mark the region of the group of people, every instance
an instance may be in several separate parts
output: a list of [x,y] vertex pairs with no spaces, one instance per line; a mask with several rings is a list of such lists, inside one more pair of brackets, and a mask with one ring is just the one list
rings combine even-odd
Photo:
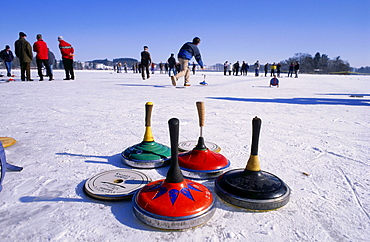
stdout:
[[[177,63],[173,53],[171,53],[171,55],[168,59],[166,63],[160,62],[158,65],[160,74],[169,74],[169,76],[174,75],[181,71],[181,65],[178,61]],[[142,65],[140,62],[136,62],[132,64],[132,69],[133,73],[139,73],[141,74]],[[157,67],[157,66],[153,61],[150,65],[151,72],[153,75],[155,71]],[[197,66],[194,61],[192,64],[192,70],[194,76],[196,72],[196,66]]]
[[[186,42],[180,49],[177,56],[178,60],[177,63],[173,53],[168,59],[166,65],[160,64],[161,74],[164,66],[167,69],[173,85],[176,86],[179,78],[184,77],[184,86],[190,86],[190,74],[189,63],[193,56],[203,71],[204,66],[198,46],[201,41],[199,37],[195,37],[191,42]],[[15,55],[20,59],[21,73],[21,81],[32,81],[30,73],[30,64],[33,57],[31,45],[26,39],[26,34],[20,31],[19,38],[15,43]],[[36,60],[40,81],[43,81],[42,66],[44,66],[50,81],[53,80],[52,65],[55,58],[43,40],[41,33],[36,36],[37,41],[33,44],[33,51],[37,53]],[[58,39],[66,76],[65,80],[74,80],[75,78],[73,67],[74,48],[70,44],[63,40],[63,36],[59,36]],[[141,53],[141,62],[133,65],[133,72],[139,70],[143,80],[150,78],[150,66],[153,74],[155,66],[150,55],[148,46],[143,46],[144,50]],[[244,60],[241,66],[238,61],[232,64],[227,61],[224,64],[224,75],[231,74],[238,76],[239,72],[243,75],[247,75],[250,67]],[[5,49],[0,52],[0,57],[4,60],[7,70],[7,75],[11,77],[11,63],[14,57],[8,44]],[[271,85],[278,85],[277,77],[280,77],[281,69],[281,63],[270,65],[270,76],[274,76]],[[293,61],[289,67],[288,77],[292,77],[294,70],[296,79],[298,77],[299,65],[298,60],[295,64]],[[259,76],[260,64],[258,60],[254,64],[255,76]],[[264,65],[265,76],[267,76],[269,63]],[[117,67],[117,72],[121,72],[122,64],[118,63]],[[193,73],[195,73],[196,65],[193,61],[192,68]],[[125,72],[127,72],[127,65],[124,64]]]
[[[243,61],[242,65],[239,64],[239,61],[237,61],[233,64],[232,64],[227,61],[225,61],[224,66],[224,75],[226,76],[227,74],[232,75],[230,74],[238,76],[239,70],[241,75],[247,75],[250,67],[247,63]],[[277,77],[280,77],[281,71],[281,63],[277,63],[277,65],[274,61],[273,64],[266,63],[264,66],[264,70],[265,76],[266,78],[270,67],[270,77],[274,76],[276,74]],[[288,77],[292,77],[293,71],[294,71],[296,79],[297,78],[298,78],[299,67],[299,63],[298,61],[295,63],[291,63],[289,67]],[[254,63],[253,67],[255,72],[255,76],[259,76],[259,71],[261,66],[258,60]]]
[[113,69],[115,71],[117,71],[117,73],[122,73],[122,65],[126,74],[128,69],[127,67],[127,63],[124,63],[123,66],[121,62],[120,62],[116,64],[114,64]]
[[[204,66],[198,46],[201,41],[199,37],[195,37],[192,42],[187,42],[181,47],[177,56],[179,62],[176,62],[173,52],[167,61],[168,65],[168,72],[172,82],[173,87],[177,85],[177,81],[182,77],[184,77],[184,86],[190,86],[190,73],[189,64],[190,60],[194,57],[203,71]],[[143,46],[144,49],[141,53],[140,71],[142,76],[143,81],[150,78],[150,74],[149,67],[153,65],[152,59],[149,50],[148,46]],[[196,65],[193,61],[192,68],[193,74],[195,73]],[[161,71],[163,72],[163,68]],[[162,69],[163,65],[162,63]]]
[[293,70],[295,74],[295,78],[298,78],[299,66],[299,62],[297,61],[296,63],[292,62],[291,63],[289,66],[288,77],[292,77],[293,73]]
[[[53,77],[52,66],[55,60],[55,56],[49,49],[41,34],[36,34],[36,42],[34,42],[33,47],[26,39],[27,35],[23,32],[19,32],[19,39],[15,41],[14,45],[15,49],[15,56],[19,58],[20,63],[21,75],[21,81],[32,81],[30,67],[31,69],[31,62],[33,58],[33,52],[36,52],[36,62],[38,71],[39,81],[43,81],[44,76],[42,72],[43,66],[46,70],[46,76],[48,76],[50,81],[54,80]],[[75,77],[73,68],[73,64],[74,48],[70,44],[63,40],[63,36],[58,36],[59,47],[61,54],[66,76],[65,80],[74,80]],[[14,57],[9,45],[6,45],[5,49],[0,52],[0,58],[4,60],[7,71],[7,76],[10,77],[12,76],[11,72],[12,64]]]
[[240,75],[247,75],[248,72],[250,67],[249,64],[244,61],[243,61],[241,65],[240,65],[239,61],[237,61],[233,64],[228,62],[229,61],[225,61],[224,66],[224,74],[226,77],[227,73],[230,75],[232,75],[230,74],[238,76],[240,70]]

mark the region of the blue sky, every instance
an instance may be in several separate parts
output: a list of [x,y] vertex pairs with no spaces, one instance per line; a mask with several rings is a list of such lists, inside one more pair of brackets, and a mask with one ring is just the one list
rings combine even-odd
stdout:
[[36,34],[42,34],[50,49],[60,58],[57,39],[60,34],[75,47],[76,60],[111,59],[121,57],[129,57],[139,59],[143,46],[148,45],[154,62],[166,61],[171,53],[177,53],[182,44],[199,35],[202,41],[199,46],[205,65],[211,65],[217,63],[222,63],[226,60],[233,62],[238,60],[253,63],[258,59],[262,62],[277,62],[292,57],[295,53],[326,54],[332,59],[338,56],[347,61],[354,67],[370,66],[370,0],[345,1],[341,0],[312,0],[250,1],[244,0],[222,1],[216,0],[192,1],[168,1],[162,0],[142,1],[138,0],[90,1],[81,0],[47,1],[36,0],[22,1],[15,0],[6,2],[6,8],[2,10],[2,20],[0,36],[0,48],[2,49],[8,44],[14,50],[14,42],[18,37],[18,32],[26,32],[28,41],[33,44]]

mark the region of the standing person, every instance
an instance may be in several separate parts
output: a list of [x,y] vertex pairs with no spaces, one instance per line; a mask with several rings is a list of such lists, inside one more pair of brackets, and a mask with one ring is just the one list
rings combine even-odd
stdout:
[[246,62],[245,69],[245,75],[247,76],[249,68],[248,62],[247,64]]
[[123,67],[124,65],[124,70],[126,74],[127,72],[127,63],[124,63]]
[[235,71],[235,75],[238,76],[239,68],[240,68],[239,61],[236,61],[236,64],[235,62],[233,67]]
[[225,61],[224,66],[224,74],[226,77],[226,75],[228,68],[228,61]]
[[274,76],[275,75],[276,65],[274,61],[270,68],[271,69],[270,76]]
[[145,80],[145,73],[148,80],[150,78],[149,67],[149,66],[152,62],[151,56],[149,52],[148,51],[148,46],[143,46],[144,49],[141,53],[141,69],[142,79]]
[[245,60],[244,62],[243,60],[240,71],[242,76],[243,74],[244,76],[246,65]]
[[[49,50],[51,49],[48,49],[48,63],[50,67],[50,72],[53,76],[53,67],[55,60],[55,55],[53,54],[54,53]],[[51,80],[54,80],[52,77]]]
[[43,67],[43,64],[46,70],[46,73],[49,77],[49,81],[53,80],[53,76],[51,72],[49,64],[48,49],[46,42],[43,41],[42,36],[41,34],[37,34],[36,39],[38,40],[34,43],[33,47],[33,51],[37,53],[36,56],[36,62],[38,71],[39,79],[40,77],[39,81],[43,81],[42,65]]
[[64,66],[66,77],[64,80],[73,80],[75,79],[73,67],[73,63],[74,49],[70,44],[65,41],[64,41],[62,36],[59,36],[58,38],[59,44],[59,48],[61,52],[63,64]]
[[7,70],[7,76],[10,77],[12,76],[11,73],[12,62],[14,58],[14,56],[11,50],[9,45],[6,45],[5,49],[0,52],[0,58],[3,59],[4,62]]
[[280,77],[281,69],[281,63],[279,63],[276,65],[277,73],[277,77]]
[[264,67],[265,77],[267,76],[268,71],[268,67],[269,63],[266,63]]
[[232,62],[230,62],[227,67],[227,71],[229,72],[229,76],[230,76],[233,70],[232,71],[233,67],[232,64],[230,63]]
[[[156,65],[152,62],[151,65],[151,70],[152,74],[154,74]],[[149,78],[149,77],[148,76],[148,78]]]
[[27,35],[25,33],[21,32],[19,34],[19,38],[15,43],[15,53],[17,57],[18,57],[20,61],[21,73],[21,80],[24,81],[34,81],[31,78],[30,66],[33,56],[32,52],[32,48],[30,44],[26,39]]
[[259,72],[260,64],[258,60],[257,60],[254,65],[255,73],[256,78],[258,75],[259,77]]
[[294,66],[295,76],[295,78],[298,78],[299,66],[300,68],[298,60]]
[[288,78],[289,76],[292,77],[293,72],[294,68],[294,64],[292,61],[290,65],[289,64]]
[[175,60],[174,55],[172,52],[171,55],[168,59],[167,62],[168,62],[169,70],[169,75],[171,78],[171,72],[172,70],[172,74],[174,77],[177,73],[176,66],[176,58]]
[[160,70],[160,74],[162,74],[163,73],[164,65],[161,61],[159,65]]
[[169,69],[169,66],[167,61],[164,65],[165,69],[165,74],[168,73]]
[[192,67],[193,75],[195,75],[196,67],[196,65],[193,61]]
[[176,87],[176,83],[179,78],[184,76],[185,78],[184,82],[184,86],[190,86],[189,79],[190,78],[189,61],[194,57],[200,66],[203,71],[204,68],[203,61],[202,61],[200,52],[198,48],[198,46],[200,43],[200,38],[196,37],[194,37],[192,42],[188,42],[183,45],[180,50],[178,54],[178,61],[180,62],[181,66],[181,71],[176,75],[175,76],[171,76],[172,84]]

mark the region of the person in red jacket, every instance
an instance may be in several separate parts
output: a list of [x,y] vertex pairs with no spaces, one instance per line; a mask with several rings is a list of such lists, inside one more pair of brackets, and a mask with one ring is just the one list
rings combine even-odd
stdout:
[[62,36],[60,36],[58,37],[60,52],[61,50],[62,59],[66,75],[66,78],[63,80],[74,80],[75,76],[74,77],[73,64],[74,48],[68,43],[65,41],[64,41]]
[[49,59],[48,54],[48,48],[46,42],[43,41],[42,36],[41,34],[37,34],[36,39],[38,40],[34,43],[33,47],[33,51],[37,53],[36,58],[36,62],[38,70],[38,74],[40,78],[39,82],[40,81],[43,81],[42,66],[43,64],[45,67],[47,72],[46,72],[49,77],[49,81],[53,80],[53,75],[51,71],[48,59]]

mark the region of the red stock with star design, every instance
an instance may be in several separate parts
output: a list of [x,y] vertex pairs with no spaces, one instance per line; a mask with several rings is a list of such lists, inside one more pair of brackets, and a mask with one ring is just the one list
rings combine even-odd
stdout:
[[150,183],[140,190],[136,202],[140,207],[148,212],[162,216],[175,217],[191,216],[207,209],[212,205],[213,201],[212,193],[210,192],[208,188],[201,184],[186,179],[182,182],[178,183],[169,183],[163,179]]

